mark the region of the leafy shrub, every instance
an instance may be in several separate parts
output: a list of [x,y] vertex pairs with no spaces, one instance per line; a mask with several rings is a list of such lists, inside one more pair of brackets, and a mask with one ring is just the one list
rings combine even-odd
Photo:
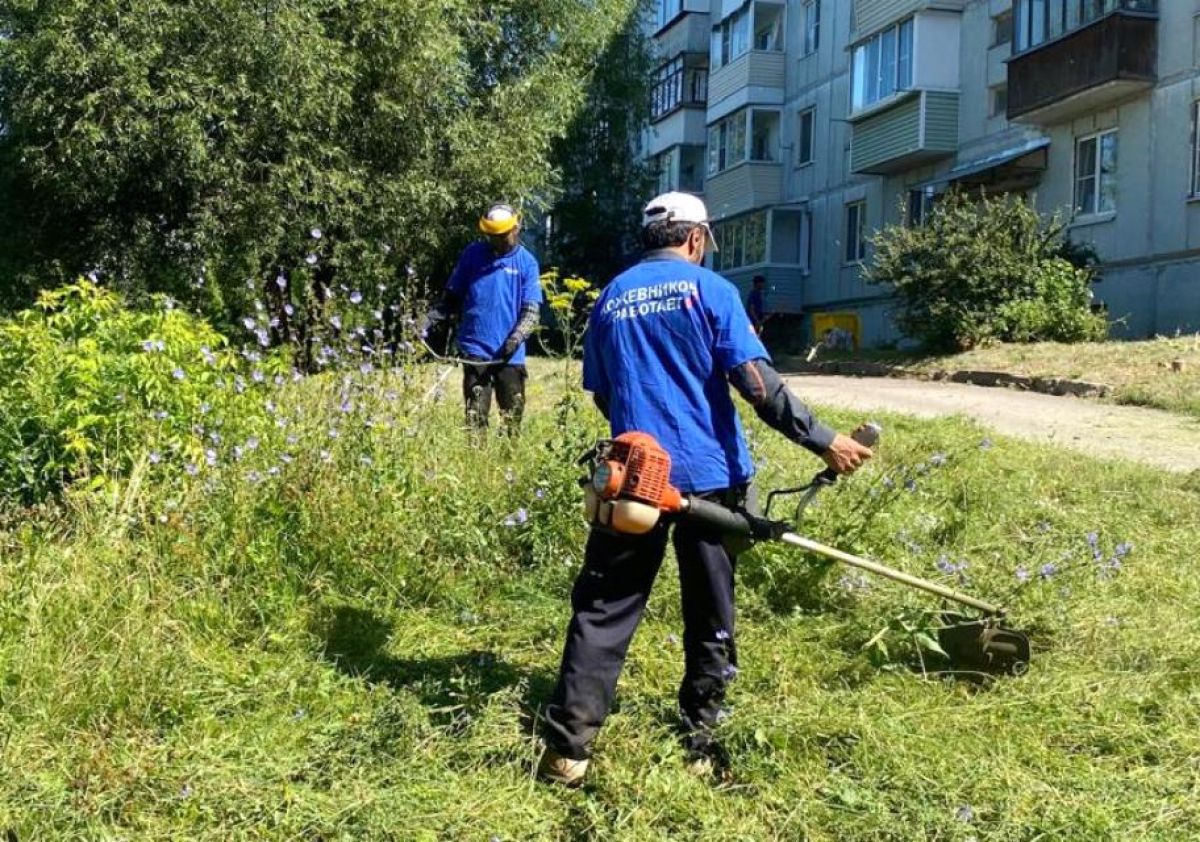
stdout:
[[0,324],[0,478],[6,495],[28,503],[41,500],[72,480],[87,476],[98,486],[108,477],[126,473],[140,454],[156,464],[165,458],[196,466],[205,460],[206,447],[222,435],[204,426],[206,419],[227,428],[253,427],[261,413],[253,407],[246,384],[281,373],[282,360],[251,361],[260,365],[242,374],[243,362],[227,349],[225,339],[205,323],[160,298],[154,310],[136,311],[125,308],[119,296],[85,280],[74,285],[42,293],[36,306]]
[[1102,316],[1090,312],[1090,267],[1073,265],[1066,257],[1081,252],[1065,242],[1063,226],[1057,220],[1045,224],[1034,209],[1020,201],[1004,198],[972,197],[952,192],[940,203],[922,227],[889,226],[873,238],[876,250],[867,275],[871,283],[892,285],[901,306],[897,321],[904,333],[921,341],[931,350],[964,350],[998,341],[1019,342],[1046,340],[1070,342],[1103,339],[1107,327]]

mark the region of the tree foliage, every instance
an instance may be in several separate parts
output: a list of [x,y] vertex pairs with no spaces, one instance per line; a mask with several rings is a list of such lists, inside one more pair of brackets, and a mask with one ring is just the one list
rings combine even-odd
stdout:
[[602,284],[622,270],[636,249],[641,209],[654,185],[649,170],[637,151],[637,140],[650,118],[650,86],[653,68],[652,46],[644,25],[650,6],[649,0],[638,0],[636,10],[618,36],[612,40],[597,66],[584,106],[564,137],[555,145],[554,160],[562,174],[562,191],[553,204],[552,225],[547,244],[549,262]]
[[37,290],[94,270],[104,282],[135,295],[158,291],[202,306],[227,326],[257,298],[273,302],[275,340],[302,337],[317,313],[348,284],[385,299],[401,293],[378,286],[441,276],[482,206],[499,198],[522,203],[554,187],[551,146],[576,116],[598,57],[626,23],[636,0],[503,0],[482,4],[460,0],[262,0],[8,0],[0,3],[0,116],[0,273],[9,307],[28,304]]
[[997,341],[1020,342],[1051,340],[1068,342],[1102,339],[1108,327],[1103,317],[1091,312],[1091,259],[1065,239],[1063,226],[1057,219],[1046,223],[1031,206],[1017,199],[974,196],[956,192],[946,195],[922,226],[889,226],[874,237],[875,253],[866,273],[870,283],[892,285],[900,305],[897,323],[906,334],[921,341],[931,350],[963,350]]

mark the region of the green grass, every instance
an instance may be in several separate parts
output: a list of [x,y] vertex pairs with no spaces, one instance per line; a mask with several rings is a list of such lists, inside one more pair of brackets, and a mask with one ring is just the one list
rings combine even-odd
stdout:
[[[721,734],[733,758],[733,780],[721,786],[687,777],[675,736],[674,694],[682,667],[677,577],[666,564],[619,686],[619,705],[603,731],[589,785],[571,793],[535,783],[536,713],[552,688],[583,540],[571,456],[602,427],[583,403],[561,404],[558,369],[538,368],[530,385],[534,404],[522,439],[469,446],[458,426],[457,373],[444,403],[393,408],[388,426],[352,427],[319,382],[290,395],[300,444],[279,477],[249,484],[244,463],[196,479],[151,474],[104,497],[75,495],[60,508],[9,513],[0,532],[0,829],[16,839],[440,839],[1181,840],[1200,836],[1200,627],[1193,607],[1200,603],[1200,487],[1195,480],[997,438],[959,420],[928,422],[885,416],[886,445],[869,468],[826,493],[805,527],[811,536],[938,579],[938,556],[967,560],[970,591],[1010,601],[1015,621],[1032,633],[1037,653],[1028,676],[986,684],[936,675],[936,656],[921,661],[910,635],[893,630],[880,648],[863,648],[881,628],[920,621],[935,603],[913,590],[860,578],[779,547],[760,547],[739,563],[741,675],[731,690],[732,715]],[[808,478],[817,461],[753,422],[752,439],[765,488]],[[1103,563],[1124,540],[1135,544],[1119,571],[1101,576],[1086,535],[1095,531]],[[384,411],[383,384],[364,391],[358,421]],[[335,422],[344,430],[326,463],[318,457]],[[845,429],[860,419],[829,410],[824,416]],[[1031,584],[1014,592],[1018,567],[1032,572]],[[263,473],[272,462],[266,442],[255,456]],[[1037,570],[1050,562],[1068,568],[1043,580]],[[503,526],[523,506],[527,524]]]
[[[919,374],[929,374],[936,371],[973,370],[1001,371],[1025,376],[1063,378],[1107,384],[1113,388],[1110,399],[1118,403],[1154,407],[1200,418],[1200,335],[1127,342],[1004,344],[953,355],[925,355],[892,351],[864,351],[853,355],[825,353],[819,359],[862,359],[889,363]],[[1183,363],[1183,371],[1174,371],[1171,365],[1175,360]]]

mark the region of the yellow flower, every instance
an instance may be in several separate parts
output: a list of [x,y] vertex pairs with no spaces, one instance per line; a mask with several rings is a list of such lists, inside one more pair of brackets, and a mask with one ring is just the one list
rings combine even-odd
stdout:
[[590,288],[591,284],[585,279],[577,277],[573,277],[565,279],[564,285],[569,291],[577,293],[584,291]]

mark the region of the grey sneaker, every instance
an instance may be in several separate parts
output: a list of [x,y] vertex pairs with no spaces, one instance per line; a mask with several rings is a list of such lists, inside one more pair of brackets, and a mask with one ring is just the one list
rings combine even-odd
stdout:
[[590,760],[574,760],[562,756],[548,747],[544,752],[539,762],[537,772],[539,778],[546,782],[558,784],[571,788],[581,786]]

